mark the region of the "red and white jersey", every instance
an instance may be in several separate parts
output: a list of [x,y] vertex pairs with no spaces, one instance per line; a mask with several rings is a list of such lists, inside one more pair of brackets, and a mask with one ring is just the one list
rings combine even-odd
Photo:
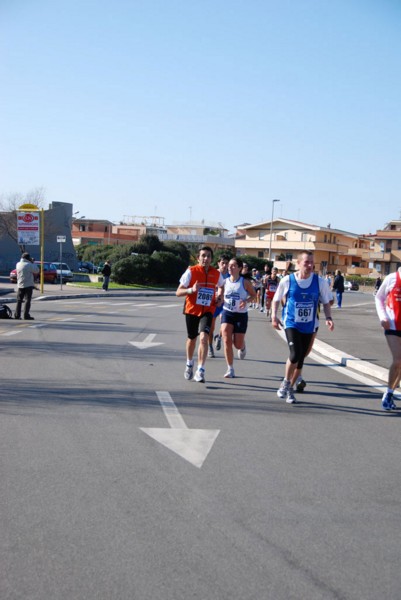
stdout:
[[389,320],[390,324],[390,329],[395,330],[401,330],[401,274],[400,269],[395,273],[392,273],[385,278],[375,297],[376,308],[380,321]]

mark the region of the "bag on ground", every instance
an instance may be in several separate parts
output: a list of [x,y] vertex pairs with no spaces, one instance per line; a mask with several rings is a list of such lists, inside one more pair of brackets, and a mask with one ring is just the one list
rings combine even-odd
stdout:
[[0,319],[11,319],[12,317],[12,312],[8,305],[4,304],[0,304]]

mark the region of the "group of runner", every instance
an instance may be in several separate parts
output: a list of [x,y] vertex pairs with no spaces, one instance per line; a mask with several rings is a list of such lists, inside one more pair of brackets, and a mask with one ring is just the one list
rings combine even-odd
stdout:
[[[257,302],[259,287],[254,285],[254,279],[247,265],[238,257],[221,256],[217,269],[211,266],[214,251],[205,245],[198,253],[198,265],[189,267],[182,276],[176,292],[177,297],[185,296],[184,312],[187,330],[185,379],[205,382],[205,358],[214,356],[213,341],[217,350],[223,344],[227,367],[224,378],[234,378],[234,347],[239,359],[244,359],[246,354],[245,336],[248,322],[248,304]],[[276,330],[284,329],[289,349],[289,356],[286,362],[284,377],[277,391],[278,397],[290,404],[297,402],[293,391],[302,392],[306,384],[302,377],[302,370],[305,358],[310,353],[319,325],[319,312],[322,305],[326,324],[330,332],[334,327],[331,311],[333,296],[328,279],[315,274],[313,252],[303,251],[298,254],[296,271],[279,278],[275,268],[264,276],[264,301],[269,319]],[[389,374],[388,387],[382,398],[382,409],[391,410],[396,408],[393,395],[401,377],[401,267],[397,272],[386,277],[375,297],[377,310],[393,359]],[[197,370],[194,375],[194,355],[198,336],[199,337]],[[221,321],[218,332],[214,334],[216,321],[220,315]]]

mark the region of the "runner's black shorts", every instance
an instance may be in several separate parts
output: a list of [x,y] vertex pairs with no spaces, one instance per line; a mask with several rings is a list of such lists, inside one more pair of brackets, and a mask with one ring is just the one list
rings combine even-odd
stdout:
[[227,323],[232,325],[234,329],[233,333],[245,334],[247,330],[248,320],[248,312],[242,313],[223,310],[221,318],[221,324]]
[[308,351],[314,333],[303,333],[295,328],[289,328],[285,330],[287,341],[290,351],[289,359],[292,364],[297,364],[297,369],[302,369],[304,361]]
[[393,335],[399,337],[401,337],[401,330],[394,330],[388,329],[390,330],[385,330],[384,332],[386,336],[389,335]]
[[185,314],[186,320],[187,334],[188,338],[192,340],[197,338],[200,333],[204,332],[209,334],[210,332],[213,316],[212,312],[207,312],[200,316]]

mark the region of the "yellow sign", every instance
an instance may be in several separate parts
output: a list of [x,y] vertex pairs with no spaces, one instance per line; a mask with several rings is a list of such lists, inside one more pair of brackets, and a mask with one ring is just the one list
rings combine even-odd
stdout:
[[35,210],[39,210],[39,209],[36,205],[28,203],[24,204],[19,207],[19,210],[23,211],[26,210],[30,211]]

